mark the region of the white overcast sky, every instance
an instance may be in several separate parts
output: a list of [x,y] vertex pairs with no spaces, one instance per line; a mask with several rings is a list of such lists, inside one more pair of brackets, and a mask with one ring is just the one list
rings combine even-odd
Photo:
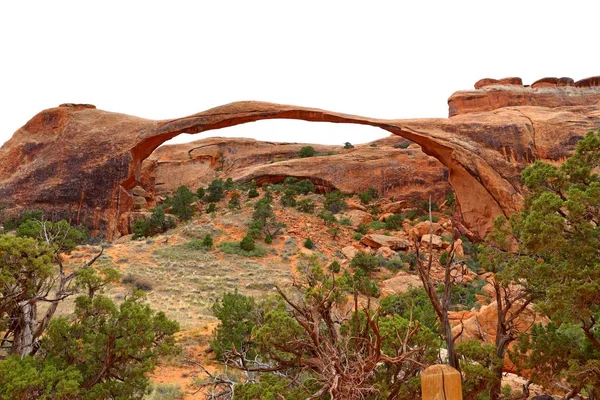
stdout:
[[[600,74],[598,1],[382,1],[174,1],[12,1],[0,2],[0,144],[38,112],[65,102],[95,104],[98,108],[153,119],[177,118],[237,100],[257,100],[300,105],[383,118],[447,117],[447,99],[455,90],[470,89],[479,78],[521,76],[526,84],[545,76],[568,76],[577,79]],[[371,127],[286,121],[263,121],[211,132],[210,135],[252,137],[265,140],[323,143],[365,142],[387,134]]]

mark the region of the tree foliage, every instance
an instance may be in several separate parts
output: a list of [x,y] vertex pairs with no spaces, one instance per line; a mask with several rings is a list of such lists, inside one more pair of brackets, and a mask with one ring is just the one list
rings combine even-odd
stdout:
[[190,219],[193,215],[196,207],[192,204],[195,199],[194,193],[191,192],[188,187],[183,185],[178,187],[176,191],[174,192],[172,200],[171,213],[177,216],[182,220],[186,221]]
[[[520,303],[513,301],[519,308],[534,300],[538,309],[559,324],[578,324],[583,344],[574,346],[594,349],[587,354],[598,354],[600,350],[600,338],[597,322],[600,317],[600,212],[600,178],[596,172],[600,164],[600,132],[589,132],[577,145],[575,153],[559,166],[537,161],[523,171],[522,177],[529,192],[522,211],[511,216],[509,220],[503,217],[496,220],[491,239],[493,245],[480,251],[479,258],[484,267],[496,273],[497,279],[496,291],[505,289],[512,283],[518,283],[521,292]],[[560,368],[565,373],[571,377],[568,382],[573,395],[586,390],[592,394],[599,383],[592,372],[599,366],[598,357],[589,358],[573,356],[569,361],[568,370],[587,374],[588,379],[579,379]],[[524,349],[530,350],[530,363],[532,368],[546,368],[556,357],[551,353],[556,349],[550,346],[543,350],[550,352],[546,362],[539,358],[540,365],[536,366],[535,357],[542,349],[522,337],[520,342]],[[546,328],[537,328],[531,332],[543,343],[551,335],[560,343],[565,341],[561,331],[555,330],[551,325]]]
[[[63,252],[73,250],[77,241],[84,236],[64,221],[53,223],[39,219],[28,219],[19,226],[19,236],[0,236],[0,329],[2,336],[0,343],[0,399],[97,399],[101,398],[128,399],[141,399],[149,387],[148,373],[154,368],[158,356],[173,352],[174,346],[173,334],[178,328],[176,323],[167,319],[162,313],[154,313],[135,293],[117,307],[111,300],[99,294],[105,286],[118,279],[117,271],[108,267],[95,267],[94,263],[102,254],[102,250],[81,266],[63,266]],[[73,318],[53,317],[61,301],[78,292],[84,292],[77,300]],[[39,313],[39,303],[48,304],[43,313]]]

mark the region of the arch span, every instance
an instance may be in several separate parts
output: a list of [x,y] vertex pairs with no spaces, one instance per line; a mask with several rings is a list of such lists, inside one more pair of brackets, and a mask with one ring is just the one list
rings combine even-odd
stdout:
[[481,148],[467,136],[456,131],[445,129],[445,119],[391,120],[377,119],[328,111],[319,109],[252,101],[232,103],[182,118],[157,122],[156,129],[147,130],[139,135],[137,142],[131,149],[131,161],[126,179],[122,181],[122,187],[127,190],[132,188],[140,181],[141,163],[158,147],[163,143],[182,133],[195,134],[265,119],[295,119],[316,122],[344,123],[368,125],[382,129],[410,140],[420,145],[425,153],[436,158],[450,170],[449,181],[453,187],[465,222],[470,229],[480,236],[487,234],[491,229],[493,218],[501,214],[508,215],[518,210],[523,201],[515,177],[503,177],[497,170],[508,170],[515,171],[503,157]]

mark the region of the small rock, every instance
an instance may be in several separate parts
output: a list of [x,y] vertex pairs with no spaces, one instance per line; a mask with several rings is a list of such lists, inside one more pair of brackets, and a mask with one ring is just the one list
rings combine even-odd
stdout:
[[352,227],[357,227],[363,224],[367,224],[373,220],[372,215],[364,211],[358,210],[352,210],[347,212],[342,215],[343,218],[347,218],[350,220]]

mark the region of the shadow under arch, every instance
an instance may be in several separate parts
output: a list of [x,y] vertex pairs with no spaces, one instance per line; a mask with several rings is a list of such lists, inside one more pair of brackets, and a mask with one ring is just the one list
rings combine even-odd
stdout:
[[441,119],[389,120],[371,118],[334,112],[319,109],[254,101],[246,101],[232,103],[214,108],[187,117],[157,122],[156,129],[141,134],[136,145],[131,150],[131,162],[126,179],[120,184],[128,193],[140,180],[142,162],[160,145],[182,133],[195,134],[251,122],[268,119],[292,119],[316,122],[347,123],[373,126],[403,137],[420,145],[425,153],[437,159],[449,169],[449,183],[454,188],[464,222],[476,235],[483,237],[491,230],[493,219],[500,214],[509,215],[519,209],[523,199],[518,189],[498,173],[495,168],[484,159],[468,138],[449,133],[441,129],[431,129],[432,123]]

